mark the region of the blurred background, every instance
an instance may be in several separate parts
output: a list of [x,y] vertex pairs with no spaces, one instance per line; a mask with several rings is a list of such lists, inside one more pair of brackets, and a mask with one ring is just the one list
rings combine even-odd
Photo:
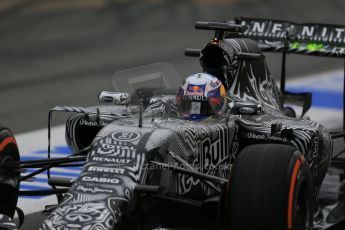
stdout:
[[[173,63],[183,77],[200,70],[197,59],[183,57],[184,48],[200,48],[213,36],[212,32],[194,30],[194,22],[198,20],[205,21],[217,21],[230,20],[237,16],[259,17],[290,20],[297,22],[310,22],[340,24],[345,24],[345,0],[292,0],[288,1],[268,0],[68,0],[0,0],[0,122],[18,133],[47,127],[48,110],[57,105],[92,105],[97,103],[97,94],[102,90],[112,90],[111,76],[117,71],[141,65],[164,61]],[[288,58],[288,79],[324,71],[342,68],[343,60],[302,57],[291,55]],[[278,78],[280,74],[280,55],[271,53],[267,59],[272,73]],[[64,123],[62,119],[56,121],[56,125]]]
[[[197,58],[184,57],[185,48],[202,48],[213,36],[212,32],[194,30],[194,21],[219,21],[230,20],[237,16],[256,17],[289,20],[302,23],[313,22],[318,23],[345,24],[345,0],[291,0],[287,1],[275,0],[0,0],[0,123],[9,127],[17,134],[47,127],[49,110],[57,105],[68,105],[85,106],[97,104],[97,94],[103,90],[113,90],[112,77],[115,72],[125,69],[157,62],[169,62],[175,65],[182,78],[201,70]],[[287,79],[300,80],[326,71],[343,70],[344,60],[288,55]],[[280,54],[267,54],[267,60],[272,73],[278,80],[280,75],[281,59]],[[34,213],[31,219],[27,218],[23,229],[36,229],[41,219],[40,213]],[[25,142],[28,146],[37,143],[45,147],[46,129],[40,138],[29,139]],[[54,125],[64,124],[64,116],[54,120]],[[328,119],[330,112],[321,115]],[[340,118],[336,126],[343,124]],[[331,100],[342,100],[338,97]],[[337,113],[342,111],[338,108]]]

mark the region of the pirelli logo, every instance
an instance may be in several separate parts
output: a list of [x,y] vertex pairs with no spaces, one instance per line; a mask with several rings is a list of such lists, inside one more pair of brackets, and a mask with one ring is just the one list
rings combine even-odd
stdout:
[[89,172],[101,172],[106,173],[123,174],[125,170],[126,169],[120,168],[104,167],[92,166],[91,166],[86,170]]

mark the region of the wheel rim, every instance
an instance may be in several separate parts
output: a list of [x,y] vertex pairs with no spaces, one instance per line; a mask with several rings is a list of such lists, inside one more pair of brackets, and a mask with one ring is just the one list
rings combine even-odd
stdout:
[[297,230],[306,230],[310,229],[310,214],[311,216],[310,207],[310,203],[308,189],[306,184],[303,180],[299,185],[297,190],[296,199],[294,203],[294,229]]

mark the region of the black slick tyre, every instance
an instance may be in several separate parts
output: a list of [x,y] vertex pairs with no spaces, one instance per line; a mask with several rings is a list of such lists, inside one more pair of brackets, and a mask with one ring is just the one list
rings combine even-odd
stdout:
[[238,230],[288,230],[306,230],[312,228],[312,220],[313,192],[312,179],[309,168],[304,158],[301,153],[291,146],[278,144],[258,144],[245,147],[239,154],[233,166],[227,186],[225,190],[224,198],[225,212],[224,210],[225,229]]
[[20,173],[11,171],[6,168],[2,167],[2,165],[20,160],[18,147],[15,139],[13,135],[10,130],[4,127],[0,126],[0,205],[0,214],[4,214],[12,218],[13,218],[15,210],[17,204],[18,196],[17,194],[19,189],[19,179]]

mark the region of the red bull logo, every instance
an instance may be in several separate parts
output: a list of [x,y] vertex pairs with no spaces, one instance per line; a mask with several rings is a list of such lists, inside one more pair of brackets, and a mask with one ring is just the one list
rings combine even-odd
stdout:
[[194,86],[190,87],[192,91],[195,91],[200,92],[201,91],[201,87],[199,86]]
[[205,91],[204,90],[205,86],[203,85],[188,85],[187,92],[186,90],[186,95],[200,96],[204,96]]

